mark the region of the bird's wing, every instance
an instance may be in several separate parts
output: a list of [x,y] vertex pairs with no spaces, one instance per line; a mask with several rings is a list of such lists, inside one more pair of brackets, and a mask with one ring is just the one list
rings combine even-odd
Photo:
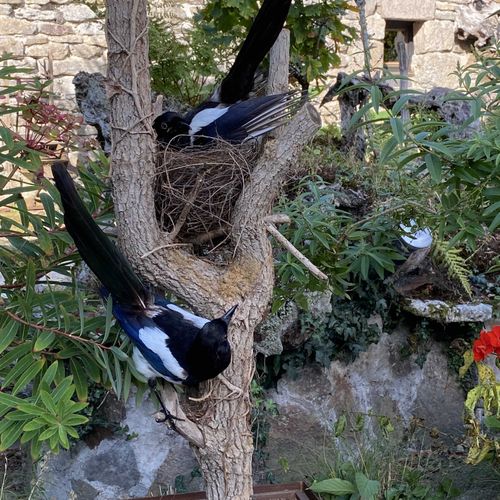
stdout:
[[215,107],[211,108],[204,109],[196,113],[192,118],[190,122],[190,135],[193,135],[222,116],[228,111],[229,107]]
[[247,98],[249,93],[252,89],[255,71],[272,47],[285,23],[292,0],[264,0],[260,9],[254,20],[233,64],[227,75],[223,80],[215,96],[219,102],[231,104]]
[[82,257],[116,302],[126,304],[131,307],[144,308],[148,298],[148,293],[146,288],[132,269],[129,263],[116,247],[97,225],[83,203],[76,190],[75,185],[67,170],[67,164],[63,162],[53,164],[52,171],[57,189],[60,193],[66,228],[73,239]]
[[[176,344],[172,339],[172,332],[176,333],[174,325],[170,329],[168,325],[162,324],[161,326],[156,323],[155,319],[147,316],[146,314],[152,311],[148,310],[143,313],[139,314],[117,304],[113,308],[113,313],[144,359],[155,371],[165,378],[173,382],[181,382],[187,378],[188,374],[184,367],[185,356],[182,352],[180,356],[172,346]],[[187,335],[185,346],[188,349],[192,342]],[[158,315],[162,312],[155,311],[154,314]]]
[[219,137],[229,142],[243,142],[260,136],[281,125],[295,113],[303,99],[303,94],[292,92],[250,99],[234,104],[228,108],[228,112],[200,130],[197,135],[209,137]]

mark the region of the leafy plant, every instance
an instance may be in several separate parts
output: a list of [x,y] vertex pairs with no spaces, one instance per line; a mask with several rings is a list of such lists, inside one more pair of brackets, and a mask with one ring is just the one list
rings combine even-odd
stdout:
[[[351,42],[355,35],[355,30],[341,22],[342,15],[349,9],[355,9],[344,0],[317,0],[313,2],[306,2],[299,0],[292,3],[287,21],[291,37],[291,63],[295,74],[304,86],[317,79],[323,80],[329,69],[340,64],[339,45],[345,45]],[[257,0],[208,0],[194,19],[216,46],[231,46],[234,50],[243,39],[245,34],[257,12],[258,4]]]
[[436,238],[433,242],[433,257],[446,268],[450,277],[458,282],[470,297],[472,296],[472,292],[471,285],[469,281],[469,277],[471,273],[467,266],[465,259],[461,255],[461,250],[458,248],[450,248],[448,244]]
[[[500,352],[500,326],[495,326],[489,331],[482,330],[479,338],[474,341],[472,350],[464,352],[464,363],[459,373],[462,378],[474,363],[476,367],[479,379],[477,385],[468,391],[465,403],[465,421],[467,425],[470,442],[470,447],[467,459],[467,463],[476,464],[486,459],[495,460],[500,459],[500,443],[497,438],[500,430],[500,384],[496,379],[494,370],[483,361],[490,354],[497,356],[495,360],[498,367]],[[476,410],[480,405],[484,410],[484,419],[480,419],[476,414]]]
[[[81,412],[87,407],[89,383],[95,383],[113,389],[118,397],[128,398],[132,381],[137,376],[127,354],[130,348],[128,340],[122,340],[111,314],[111,303],[104,309],[96,293],[79,291],[77,276],[80,259],[64,227],[58,192],[46,175],[41,159],[45,148],[31,149],[21,135],[12,132],[7,126],[0,124],[0,134],[4,142],[0,154],[2,198],[0,202],[0,271],[4,280],[0,287],[2,293],[0,317],[0,450],[5,450],[18,440],[24,444],[30,444],[32,456],[39,457],[44,443],[54,451],[69,447],[71,437],[78,439],[78,428],[88,420]],[[0,75],[7,83],[0,91],[3,96],[17,95],[17,101],[6,100],[0,104],[0,116],[25,113],[27,104],[33,121],[28,121],[29,132],[24,138],[38,134],[39,139],[30,145],[34,148],[54,139],[45,119],[39,125],[35,117],[44,116],[47,109],[39,92],[44,85],[33,80],[23,81],[14,76],[20,72],[19,67],[3,66]],[[108,164],[104,156],[79,171],[83,189],[81,193],[90,211],[101,225],[109,227],[111,213],[110,200],[104,193]],[[71,142],[71,130],[67,130],[67,144]],[[49,117],[59,116],[51,107]]]
[[[396,261],[403,259],[402,255],[395,249],[394,244],[399,235],[398,222],[393,218],[401,207],[397,206],[385,209],[374,207],[373,212],[367,217],[358,219],[352,214],[338,208],[335,203],[337,196],[342,196],[334,187],[326,185],[321,178],[305,179],[299,187],[298,193],[293,199],[285,198],[278,204],[276,210],[289,216],[292,223],[281,228],[283,235],[310,260],[328,275],[330,288],[337,296],[347,296],[351,291],[362,287],[375,276],[382,280],[387,273],[394,272]],[[280,253],[277,260],[277,270],[279,281],[275,289],[275,297],[272,310],[277,310],[287,299],[292,299],[306,310],[305,290],[322,290],[326,285],[311,274],[288,253]]]
[[401,500],[431,499],[438,500],[456,497],[459,492],[454,486],[451,479],[444,477],[438,487],[433,487],[425,477],[425,468],[418,460],[414,461],[408,457],[408,448],[414,448],[417,444],[417,437],[410,432],[405,431],[404,439],[396,432],[391,419],[383,415],[354,413],[340,415],[332,427],[331,439],[321,452],[324,467],[328,472],[316,472],[310,489],[326,500],[339,497],[352,500],[370,499]]
[[221,69],[222,63],[229,55],[229,51],[225,45],[217,46],[204,36],[204,34],[197,25],[180,37],[178,28],[163,21],[152,19],[149,25],[149,53],[151,82],[153,90],[174,98],[184,104],[193,105],[208,97],[212,90],[215,81],[222,73]]
[[493,52],[479,54],[477,62],[465,68],[458,68],[456,74],[463,91],[450,93],[444,100],[463,104],[471,108],[471,118],[460,125],[424,119],[418,114],[406,122],[401,119],[400,112],[410,99],[420,94],[416,90],[396,91],[383,93],[377,85],[363,84],[348,88],[363,89],[369,97],[354,115],[351,122],[353,126],[375,126],[386,133],[380,152],[376,157],[381,164],[394,166],[403,175],[410,176],[420,182],[421,194],[415,200],[422,200],[419,216],[429,226],[436,229],[439,240],[449,239],[451,247],[462,244],[473,251],[479,239],[494,232],[500,224],[500,144],[498,140],[500,125],[500,117],[497,105],[500,93],[499,50],[498,45]]

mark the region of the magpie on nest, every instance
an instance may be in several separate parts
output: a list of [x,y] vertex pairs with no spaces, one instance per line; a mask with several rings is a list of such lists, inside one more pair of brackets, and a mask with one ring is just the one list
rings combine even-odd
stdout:
[[196,147],[181,150],[169,149],[159,152],[157,159],[155,202],[158,219],[162,228],[172,234],[178,242],[193,244],[197,246],[212,247],[224,241],[230,231],[234,206],[248,178],[252,171],[260,149],[255,142],[239,145],[233,145],[219,139],[210,148]]

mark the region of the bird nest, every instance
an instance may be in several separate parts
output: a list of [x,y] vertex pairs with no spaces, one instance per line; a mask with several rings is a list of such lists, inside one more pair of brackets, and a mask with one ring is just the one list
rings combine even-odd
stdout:
[[162,227],[181,242],[199,244],[219,241],[229,234],[234,206],[254,166],[258,153],[258,149],[255,144],[251,144],[234,146],[219,140],[210,144],[210,148],[194,147],[181,150],[167,149],[158,153],[156,177],[156,204],[157,216]]

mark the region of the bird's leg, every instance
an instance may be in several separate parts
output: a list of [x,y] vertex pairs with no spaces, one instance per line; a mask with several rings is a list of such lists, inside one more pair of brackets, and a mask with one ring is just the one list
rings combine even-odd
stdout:
[[162,423],[168,421],[175,431],[176,426],[175,425],[174,420],[183,421],[183,420],[171,414],[167,409],[164,404],[157,387],[157,383],[156,379],[152,378],[148,380],[148,384],[150,388],[156,396],[161,407],[161,410],[165,416],[163,419],[157,419],[157,423]]

